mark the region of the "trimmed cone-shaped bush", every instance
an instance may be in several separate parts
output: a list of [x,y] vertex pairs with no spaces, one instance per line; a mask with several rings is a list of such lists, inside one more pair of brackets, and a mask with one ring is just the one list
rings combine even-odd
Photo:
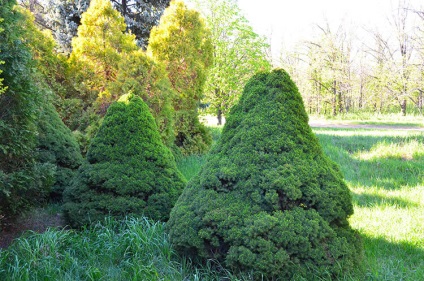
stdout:
[[75,175],[76,171],[83,161],[78,143],[69,128],[66,127],[53,105],[48,102],[43,107],[43,109],[37,121],[38,132],[37,161],[43,163],[50,163],[56,165],[55,182],[51,191],[51,197],[55,200],[61,200],[64,189],[69,185]]
[[199,174],[190,181],[175,205],[167,225],[171,240],[179,252],[194,259],[216,259],[229,268],[238,271],[253,272],[256,278],[287,280],[301,276],[308,279],[314,279],[327,274],[334,275],[353,268],[360,260],[360,242],[355,232],[350,228],[347,219],[353,212],[350,193],[337,166],[325,156],[316,138],[308,125],[308,118],[298,89],[284,70],[276,70],[270,73],[257,74],[247,83],[238,105],[234,106],[228,118],[220,139],[211,152]]
[[65,215],[72,227],[78,227],[102,220],[105,216],[110,215],[119,219],[129,215],[144,215],[154,220],[167,221],[172,208],[185,185],[185,180],[177,168],[172,154],[168,148],[163,144],[155,122],[146,104],[138,96],[126,95],[110,106],[99,130],[87,152],[87,162],[81,166],[71,188],[65,191]]

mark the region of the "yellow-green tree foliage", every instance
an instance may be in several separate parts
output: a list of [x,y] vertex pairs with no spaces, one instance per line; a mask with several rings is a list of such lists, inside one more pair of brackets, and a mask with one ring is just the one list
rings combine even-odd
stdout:
[[176,145],[180,147],[185,154],[203,152],[208,149],[211,142],[211,138],[205,127],[199,122],[197,109],[202,97],[203,87],[206,80],[207,69],[212,64],[212,45],[209,39],[209,33],[205,25],[198,12],[187,8],[182,1],[172,1],[169,6],[165,11],[158,26],[152,29],[149,41],[148,52],[155,60],[164,64],[166,68],[172,87],[176,92],[176,97],[174,100],[173,105],[175,112],[175,127]]
[[[89,105],[100,97],[99,106],[107,106],[112,100],[116,100],[118,96],[111,97],[107,90],[107,84],[116,79],[120,62],[123,53],[130,52],[137,49],[134,35],[126,33],[126,25],[123,17],[112,6],[111,2],[107,0],[92,0],[86,12],[82,15],[81,24],[78,28],[78,35],[73,39],[72,44],[73,50],[70,57],[70,62],[75,68],[77,75],[76,80],[79,85],[79,89],[85,96],[85,102]],[[100,108],[105,114],[105,108]]]
[[174,127],[172,101],[175,94],[168,79],[166,71],[163,64],[155,62],[140,49],[125,55],[119,66],[119,70],[116,80],[110,84],[108,88],[110,92],[122,93],[122,94],[131,92],[135,95],[140,96],[148,106],[157,124],[162,140],[166,146],[173,148],[175,139],[174,132]]
[[25,39],[32,52],[35,62],[38,76],[36,79],[37,84],[45,89],[49,96],[44,97],[52,101],[61,118],[69,128],[74,129],[78,128],[81,122],[78,120],[81,116],[81,112],[82,104],[81,100],[77,98],[79,94],[75,89],[72,84],[68,59],[65,55],[56,52],[57,45],[50,31],[46,30],[41,31],[34,22],[34,15],[28,10],[21,8],[18,10],[25,15],[24,27],[27,31]]

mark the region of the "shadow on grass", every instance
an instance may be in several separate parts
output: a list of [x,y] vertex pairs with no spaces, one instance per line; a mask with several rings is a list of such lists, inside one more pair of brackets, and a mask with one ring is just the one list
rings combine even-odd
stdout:
[[353,204],[362,207],[386,206],[395,206],[401,208],[419,207],[420,205],[418,203],[403,199],[398,197],[388,196],[382,196],[382,195],[362,193],[360,194],[353,192]]
[[[389,136],[385,135],[378,135],[379,130],[365,130],[328,128],[314,128],[313,132],[314,131],[320,139],[322,138],[330,137],[333,145],[342,147],[346,150],[350,152],[365,150],[370,150],[374,146],[379,143],[384,143],[382,142],[397,144],[403,144],[414,140],[424,144],[424,134],[420,134],[398,135]],[[327,133],[330,131],[336,134],[345,131],[351,133],[359,133],[354,135],[332,135]],[[377,132],[376,135],[367,135],[373,132]],[[361,135],[361,133],[366,133],[368,134]],[[396,133],[396,131],[393,131],[395,135]]]
[[397,122],[385,121],[387,122],[379,121],[354,121],[350,124],[366,125],[389,126],[393,128],[393,129],[406,127],[421,128],[423,127],[422,124],[418,123],[408,122]]
[[363,236],[365,255],[364,263],[365,271],[365,280],[423,280],[424,274],[424,249],[410,243],[405,242],[395,243],[390,242],[383,238],[377,238]]
[[356,153],[369,151],[376,145],[380,143],[389,144],[397,144],[402,145],[414,141],[424,145],[424,134],[404,136],[368,136],[360,135],[336,136],[322,133],[318,133],[317,136],[326,154],[334,161],[338,163],[346,180],[357,186],[374,187],[389,190],[395,190],[405,186],[413,187],[419,185],[424,185],[424,156],[415,152],[413,160],[406,160],[399,157],[375,157],[366,160],[355,157]]

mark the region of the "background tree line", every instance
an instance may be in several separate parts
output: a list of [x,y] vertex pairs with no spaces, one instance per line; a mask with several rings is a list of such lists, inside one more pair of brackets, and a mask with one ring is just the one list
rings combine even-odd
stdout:
[[310,40],[299,43],[293,50],[282,53],[280,61],[281,65],[289,71],[299,87],[304,99],[309,114],[339,115],[344,113],[355,112],[389,113],[400,112],[404,115],[408,113],[423,114],[423,108],[424,98],[423,94],[424,84],[423,80],[424,50],[424,22],[423,11],[410,6],[407,0],[401,0],[387,20],[388,33],[370,28],[364,28],[366,36],[361,37],[350,30],[342,23],[337,28],[331,27],[328,22],[316,25],[316,36]]

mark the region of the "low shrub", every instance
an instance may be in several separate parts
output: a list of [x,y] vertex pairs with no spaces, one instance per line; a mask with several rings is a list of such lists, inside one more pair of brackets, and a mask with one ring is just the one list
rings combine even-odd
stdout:
[[87,153],[87,161],[80,167],[72,186],[65,191],[65,202],[64,209],[66,218],[73,227],[78,227],[102,220],[107,215],[118,218],[128,215],[144,215],[154,220],[167,221],[170,211],[185,185],[185,180],[177,168],[172,154],[168,148],[163,144],[154,119],[147,106],[139,96],[127,95],[110,106],[97,134],[93,139]]

